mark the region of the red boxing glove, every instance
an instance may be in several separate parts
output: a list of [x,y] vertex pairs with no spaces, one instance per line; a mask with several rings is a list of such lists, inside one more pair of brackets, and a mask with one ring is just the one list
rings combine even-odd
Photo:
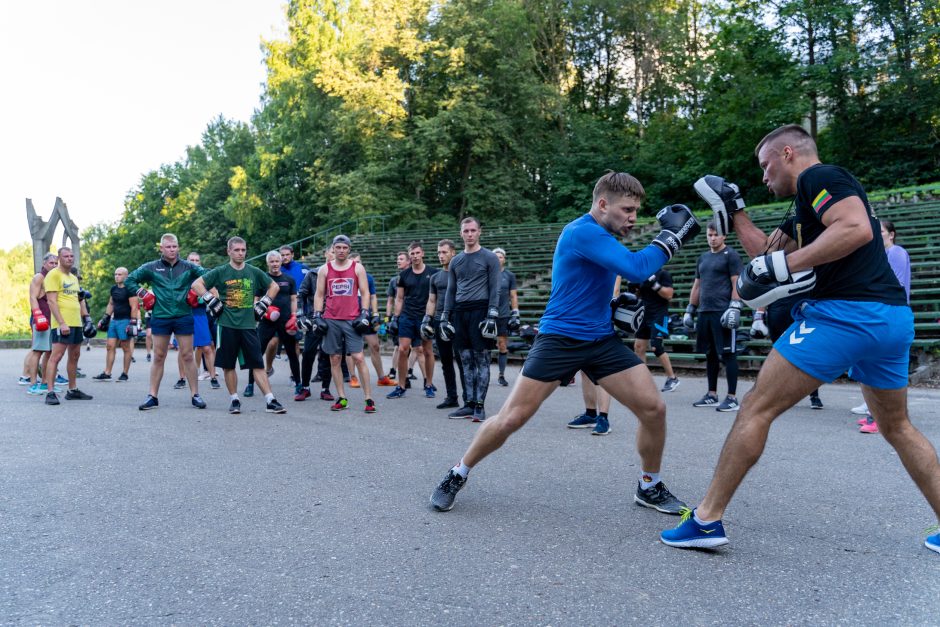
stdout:
[[153,293],[148,290],[142,288],[138,291],[136,295],[141,301],[143,305],[144,310],[149,311],[153,309],[155,302],[155,297]]
[[265,313],[264,318],[272,322],[274,322],[278,320],[280,316],[280,309],[276,306],[272,305],[268,307]]
[[186,296],[186,301],[190,307],[195,308],[199,306],[199,297],[193,289],[190,289]]
[[292,335],[296,335],[298,328],[296,315],[291,315],[286,323],[285,327],[288,334]]
[[44,332],[49,330],[50,326],[48,318],[42,313],[41,309],[37,308],[32,311],[33,320],[37,332]]

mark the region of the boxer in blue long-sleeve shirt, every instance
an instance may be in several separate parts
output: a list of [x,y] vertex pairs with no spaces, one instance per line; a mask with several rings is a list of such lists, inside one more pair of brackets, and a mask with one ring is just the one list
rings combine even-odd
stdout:
[[559,238],[554,255],[551,296],[540,324],[540,333],[527,358],[521,374],[500,412],[486,420],[459,462],[448,473],[432,494],[431,504],[438,512],[451,510],[457,492],[463,487],[470,469],[502,445],[511,434],[521,428],[555,390],[580,370],[638,416],[637,447],[643,469],[634,499],[636,503],[665,513],[678,515],[685,504],[671,494],[659,478],[666,431],[665,404],[645,364],[617,338],[611,319],[610,297],[618,274],[638,283],[653,274],[701,230],[688,208],[682,205],[667,206],[656,215],[663,229],[648,247],[634,254],[621,245],[616,238],[627,235],[636,223],[637,212],[646,194],[640,182],[630,174],[611,172],[597,180],[590,212],[567,225]]

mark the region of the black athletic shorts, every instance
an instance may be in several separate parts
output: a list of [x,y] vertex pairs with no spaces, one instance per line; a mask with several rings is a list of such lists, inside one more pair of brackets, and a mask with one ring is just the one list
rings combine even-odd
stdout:
[[707,354],[713,349],[719,355],[736,352],[731,345],[731,331],[722,326],[720,320],[723,312],[705,312],[699,314],[697,324],[696,353]]
[[669,336],[669,316],[667,310],[653,311],[648,309],[647,314],[644,318],[644,322],[640,329],[635,333],[635,338],[642,340],[649,340],[653,338],[660,337],[664,338]]
[[578,340],[555,334],[539,334],[523,365],[522,375],[535,380],[546,382],[559,381],[566,384],[580,369],[595,383],[606,376],[627,370],[642,363],[636,354],[622,343],[617,334],[596,340]]
[[496,319],[497,325],[497,337],[508,337],[510,334],[508,327],[509,317],[500,317]]
[[217,327],[216,344],[217,348],[215,364],[225,370],[235,369],[237,363],[241,369],[263,369],[264,367],[259,337],[256,329],[235,329],[220,325]]

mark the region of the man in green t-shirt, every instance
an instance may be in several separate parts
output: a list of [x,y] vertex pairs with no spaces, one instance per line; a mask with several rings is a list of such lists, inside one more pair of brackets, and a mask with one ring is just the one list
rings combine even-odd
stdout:
[[[274,397],[265,371],[260,342],[256,327],[257,319],[264,317],[278,292],[280,286],[258,267],[246,265],[247,246],[245,240],[239,237],[233,237],[228,240],[227,250],[230,261],[207,272],[192,283],[192,289],[204,302],[208,311],[217,318],[217,343],[216,364],[223,369],[226,386],[231,396],[230,413],[240,413],[241,406],[237,391],[238,382],[235,368],[237,360],[241,365],[241,369],[251,369],[256,382],[265,396],[267,413],[285,413],[286,409]],[[215,287],[219,295],[218,299],[207,291]],[[263,292],[264,296],[256,302],[254,295]]]

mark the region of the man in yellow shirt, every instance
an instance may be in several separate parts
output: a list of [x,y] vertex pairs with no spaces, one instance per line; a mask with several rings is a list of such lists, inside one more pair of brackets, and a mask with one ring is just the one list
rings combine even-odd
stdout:
[[65,400],[92,400],[91,396],[80,391],[76,386],[77,366],[84,338],[83,319],[86,327],[94,329],[84,301],[79,299],[80,288],[78,278],[72,272],[75,257],[71,248],[63,247],[58,250],[58,266],[48,272],[44,280],[44,287],[52,319],[52,348],[47,369],[44,373],[48,390],[45,401],[46,405],[60,405],[54,388],[58,364],[68,349],[67,373],[68,381],[68,390],[65,395]]

